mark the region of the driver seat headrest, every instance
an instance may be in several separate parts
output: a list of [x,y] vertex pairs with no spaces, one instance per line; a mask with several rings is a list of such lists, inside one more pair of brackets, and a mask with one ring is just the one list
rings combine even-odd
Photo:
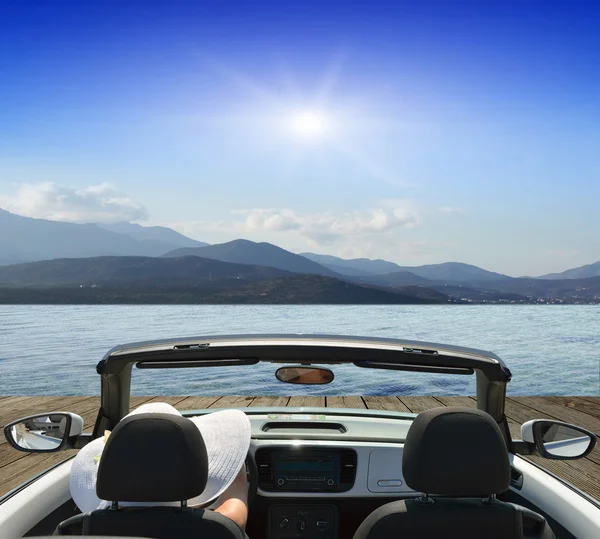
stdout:
[[102,453],[97,475],[96,491],[98,498],[109,501],[138,502],[173,502],[187,500],[199,495],[204,491],[208,476],[208,459],[204,441],[197,426],[190,420],[176,415],[149,413],[129,416],[120,421],[110,435]]
[[409,429],[404,447],[402,464],[404,477],[408,486],[418,492],[451,496],[486,496],[498,494],[507,490],[510,482],[510,466],[506,443],[498,425],[490,415],[480,410],[460,407],[444,407],[427,410],[419,414]]

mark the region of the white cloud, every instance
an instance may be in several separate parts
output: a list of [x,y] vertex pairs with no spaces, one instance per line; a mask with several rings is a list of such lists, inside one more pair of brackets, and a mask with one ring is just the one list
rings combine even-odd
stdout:
[[65,187],[49,182],[44,182],[36,184],[21,184],[13,195],[0,195],[0,206],[11,212],[28,217],[41,218],[60,221],[77,222],[97,222],[108,223],[112,222],[142,220],[147,218],[147,212],[144,206],[118,190],[110,183],[89,186],[85,188]]
[[266,209],[262,208],[235,210],[232,214],[244,217],[242,221],[234,222],[233,227],[239,232],[287,232],[292,231],[305,238],[320,244],[330,244],[345,240],[348,236],[363,237],[388,231],[392,229],[405,228],[413,228],[421,222],[421,214],[414,202],[407,200],[386,200],[381,202],[380,206],[369,210],[340,213],[331,212],[311,213],[305,213],[289,209]]
[[357,257],[384,258],[401,261],[409,265],[429,256],[430,244],[415,236],[415,229],[423,220],[423,209],[411,199],[381,200],[374,208],[347,212],[320,212],[310,213],[289,209],[261,208],[232,210],[232,219],[213,221],[186,221],[162,223],[194,238],[211,243],[220,243],[240,238],[273,243],[294,252],[310,251],[350,258]]

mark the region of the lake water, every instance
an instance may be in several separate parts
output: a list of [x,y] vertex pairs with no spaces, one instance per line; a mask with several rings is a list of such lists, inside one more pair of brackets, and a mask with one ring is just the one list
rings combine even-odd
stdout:
[[[120,343],[152,339],[221,334],[258,333],[323,333],[401,338],[461,345],[494,351],[505,361],[513,373],[508,392],[514,395],[600,395],[600,306],[446,306],[0,306],[0,395],[99,395],[100,381],[94,367],[108,349]],[[312,387],[285,385],[275,381],[273,364],[241,367],[147,371],[134,370],[132,393],[143,395],[231,395],[306,394],[339,395],[345,394],[446,395],[475,394],[474,376],[431,375],[403,372],[360,369],[352,366],[334,366],[336,378],[329,386]]]

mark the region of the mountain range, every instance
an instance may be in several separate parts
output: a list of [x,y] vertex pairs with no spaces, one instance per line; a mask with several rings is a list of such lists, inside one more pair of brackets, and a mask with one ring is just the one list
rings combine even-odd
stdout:
[[303,256],[321,264],[330,269],[336,268],[338,273],[363,277],[372,276],[411,275],[417,278],[440,281],[450,281],[460,283],[471,283],[476,282],[480,283],[497,281],[511,278],[505,275],[485,270],[476,266],[457,262],[449,262],[438,264],[415,266],[403,266],[383,260],[355,259],[347,260],[328,255],[319,255],[312,253],[303,253]]
[[[304,296],[308,302],[319,302],[320,298],[343,292],[379,302],[401,302],[409,298],[419,302],[426,296],[427,301],[530,302],[536,298],[546,299],[587,300],[600,299],[600,262],[536,278],[515,278],[460,262],[451,262],[419,266],[402,266],[385,260],[349,259],[311,253],[296,254],[271,244],[240,239],[216,245],[196,241],[166,227],[147,227],[126,222],[111,224],[75,224],[19,216],[0,209],[0,287],[10,288],[95,286],[112,287],[166,287],[194,287],[197,301],[203,301],[208,292],[221,294],[221,298],[243,303],[242,297],[270,298],[278,302],[302,296],[283,291],[282,282],[302,288],[298,275],[314,276]],[[381,292],[396,296],[385,299]],[[198,290],[203,290],[201,299]]]
[[570,269],[560,273],[553,273],[541,276],[540,279],[577,279],[595,277],[600,276],[600,261],[594,263]]
[[421,287],[401,287],[387,289],[359,284],[323,275],[294,273],[272,267],[235,264],[194,256],[176,257],[133,257],[119,256],[53,260],[19,264],[0,267],[0,303],[199,303],[291,303],[314,304],[330,303],[339,304],[421,304],[454,302],[448,296],[438,291]]
[[163,256],[170,257],[194,256],[238,264],[258,264],[297,273],[331,276],[339,276],[340,274],[303,256],[295,254],[269,243],[258,243],[242,239],[238,239],[226,243],[193,248],[180,248],[167,253]]
[[218,283],[227,283],[233,281],[237,284],[254,282],[276,278],[291,277],[293,273],[266,266],[233,264],[191,256],[178,258],[110,256],[100,257],[65,259],[58,259],[4,266],[0,267],[0,286],[9,287],[98,286],[102,285],[121,286],[142,286],[153,285],[196,286],[206,283],[207,288],[219,287]]
[[160,256],[176,248],[188,246],[197,246],[207,245],[186,237],[173,230],[162,227],[143,227],[139,225],[127,223],[118,223],[114,225],[96,224],[79,224],[24,217],[0,209],[0,265],[68,257],[73,258],[100,256]]
[[160,226],[143,226],[138,224],[126,222],[119,222],[111,224],[98,224],[99,227],[112,232],[128,235],[135,239],[143,241],[147,240],[154,241],[160,241],[166,244],[179,247],[202,247],[209,244],[195,240],[184,235],[169,228]]

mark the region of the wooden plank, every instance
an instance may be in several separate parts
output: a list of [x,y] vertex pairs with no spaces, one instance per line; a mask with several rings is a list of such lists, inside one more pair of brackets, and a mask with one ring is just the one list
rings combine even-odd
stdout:
[[255,396],[223,396],[208,407],[211,408],[245,408],[250,406],[255,399]]
[[44,471],[55,464],[67,459],[71,455],[77,451],[66,451],[64,452],[45,454],[27,454],[25,458],[19,460],[9,466],[5,466],[0,472],[0,496],[20,485],[32,477]]
[[600,419],[584,412],[556,403],[549,399],[542,397],[509,397],[508,400],[521,403],[547,415],[547,416],[577,425],[592,431],[597,434],[600,434]]
[[325,407],[325,397],[315,396],[292,396],[289,401],[287,405],[289,407]]
[[153,398],[149,396],[132,396],[130,399],[130,411],[132,411],[143,404],[151,400]]
[[75,408],[76,403],[87,402],[91,397],[31,397],[22,399],[18,398],[0,403],[0,427],[22,417],[38,413],[42,413],[56,411],[72,411],[76,413]]
[[456,406],[473,408],[477,408],[477,404],[475,399],[471,397],[459,397],[455,396],[449,397],[442,396],[440,397],[436,396],[435,398],[444,406]]
[[143,404],[162,403],[167,403],[177,408],[178,404],[190,397],[178,396],[156,396],[158,397],[153,397],[148,400]]
[[594,403],[575,397],[545,397],[550,402],[591,415],[596,418],[600,418],[600,402]]
[[285,407],[289,401],[291,397],[269,396],[262,397],[256,397],[249,406],[253,407]]
[[326,407],[335,408],[366,408],[366,405],[361,396],[326,396]]
[[30,400],[34,397],[28,396],[24,396],[20,395],[22,396],[8,396],[4,397],[2,402],[0,402],[0,406],[3,408],[6,406],[10,406],[11,404],[21,402],[25,402]]
[[413,413],[419,413],[426,410],[439,407],[444,406],[440,401],[433,397],[425,396],[401,396],[400,399],[409,410]]
[[409,409],[398,397],[392,396],[364,396],[363,399],[367,408],[372,409],[405,412],[410,413]]
[[0,447],[0,475],[2,472],[2,468],[11,464],[16,461],[30,455],[27,453],[16,450],[7,443]]
[[177,402],[168,402],[181,411],[188,410],[194,410],[205,409],[211,406],[215,402],[219,399],[219,396],[213,396],[209,397],[178,397]]
[[505,415],[509,418],[521,424],[533,419],[546,419],[548,416],[520,402],[510,399],[506,399],[505,404]]

